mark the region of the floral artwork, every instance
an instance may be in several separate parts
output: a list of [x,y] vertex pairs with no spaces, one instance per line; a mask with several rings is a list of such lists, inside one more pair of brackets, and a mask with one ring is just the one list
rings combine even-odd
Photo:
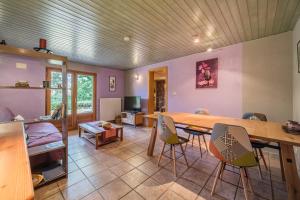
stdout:
[[215,59],[212,59],[201,61],[196,62],[196,88],[217,88],[218,76],[218,58],[213,58]]
[[111,92],[115,92],[116,90],[116,77],[114,76],[109,76],[109,91]]

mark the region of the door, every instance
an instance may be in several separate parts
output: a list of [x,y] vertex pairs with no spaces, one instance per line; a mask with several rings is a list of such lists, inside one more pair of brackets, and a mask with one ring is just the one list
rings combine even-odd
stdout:
[[80,72],[76,72],[75,75],[75,102],[75,122],[76,126],[80,123],[90,121],[95,121],[96,117],[96,74],[90,73]]
[[[68,128],[73,129],[77,128],[78,123],[89,121],[94,121],[96,118],[96,74],[92,73],[82,72],[71,70],[69,70],[67,75],[68,79],[67,83],[68,91]],[[46,91],[46,112],[48,115],[52,113],[57,106],[62,102],[62,93],[61,89],[52,89]],[[51,87],[57,88],[62,82],[62,74],[60,69],[52,68],[47,68],[46,74],[46,78],[50,81]],[[56,126],[59,127],[59,123],[56,124]]]

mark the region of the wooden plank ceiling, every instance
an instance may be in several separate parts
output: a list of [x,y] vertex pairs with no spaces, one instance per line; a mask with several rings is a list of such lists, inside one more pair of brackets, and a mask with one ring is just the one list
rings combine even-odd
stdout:
[[[48,46],[54,53],[66,56],[73,61],[89,64],[125,69],[137,67],[191,54],[205,51],[209,48],[216,48],[292,30],[300,14],[300,0],[80,0],[0,0],[0,39],[5,39],[7,44],[30,49],[38,45],[39,38],[44,38],[48,40]],[[196,35],[199,39],[198,43],[192,42]],[[131,41],[124,41],[124,36],[129,36]]]

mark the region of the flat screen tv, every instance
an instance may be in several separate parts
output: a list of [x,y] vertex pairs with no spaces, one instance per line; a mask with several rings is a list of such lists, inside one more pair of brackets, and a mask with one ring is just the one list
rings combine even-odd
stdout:
[[135,112],[140,112],[141,110],[141,97],[139,96],[125,96],[124,99],[124,111]]

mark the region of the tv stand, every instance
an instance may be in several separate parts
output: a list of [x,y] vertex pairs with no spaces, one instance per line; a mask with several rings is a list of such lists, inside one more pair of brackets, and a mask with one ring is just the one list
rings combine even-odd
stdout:
[[135,127],[139,125],[143,125],[143,117],[144,113],[142,112],[133,112],[125,111],[121,113],[122,121],[122,123],[133,125],[135,126]]

